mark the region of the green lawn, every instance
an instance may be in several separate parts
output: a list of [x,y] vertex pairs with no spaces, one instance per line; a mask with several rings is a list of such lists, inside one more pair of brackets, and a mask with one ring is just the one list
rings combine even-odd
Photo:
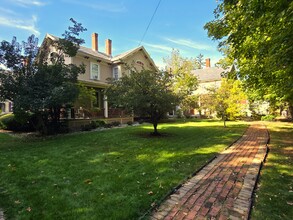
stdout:
[[163,134],[159,137],[148,137],[153,127],[149,125],[83,133],[79,133],[41,139],[27,139],[8,136],[7,134],[0,134],[0,205],[9,219],[136,219],[143,215],[151,206],[155,202],[157,202],[172,189],[200,167],[217,153],[229,145],[243,133],[247,125],[242,122],[229,122],[227,128],[223,128],[222,122],[202,122],[195,122],[163,124],[158,127]]
[[269,145],[270,149],[266,162],[263,167],[261,172],[259,188],[256,193],[255,206],[253,209],[251,219],[264,219],[271,220],[278,219],[282,220],[287,219],[293,219],[293,123],[269,122],[267,125],[270,132],[271,140]]

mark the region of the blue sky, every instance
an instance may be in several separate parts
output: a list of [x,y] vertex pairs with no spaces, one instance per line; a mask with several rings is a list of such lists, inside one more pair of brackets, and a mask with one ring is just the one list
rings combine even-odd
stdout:
[[[81,37],[86,41],[84,46],[91,47],[91,33],[95,32],[99,34],[99,50],[104,52],[104,43],[107,38],[112,39],[113,51],[113,56],[138,46],[150,19],[159,1],[160,0],[0,0],[0,41],[4,40],[11,41],[12,37],[16,36],[18,40],[25,40],[29,35],[34,34],[39,38],[39,43],[43,40],[46,33],[50,33],[57,36],[61,36],[64,31],[70,24],[69,18],[73,18],[87,28],[87,32],[83,33]],[[213,11],[217,5],[217,0],[161,0],[158,10],[141,45],[145,47],[158,66],[164,66],[163,59],[169,56],[173,48],[179,49],[182,56],[187,57],[196,57],[201,53],[206,58],[211,58],[212,65],[216,63],[222,56],[217,50],[217,43],[208,38],[206,30],[203,29],[204,24],[213,19]]]

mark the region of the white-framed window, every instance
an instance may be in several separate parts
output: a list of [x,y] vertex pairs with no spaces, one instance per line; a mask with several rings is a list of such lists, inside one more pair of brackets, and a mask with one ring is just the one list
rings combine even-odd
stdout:
[[100,67],[98,63],[95,63],[91,62],[90,69],[90,79],[95,80],[100,80]]
[[119,67],[117,66],[113,68],[113,78],[116,80],[120,79],[119,78]]

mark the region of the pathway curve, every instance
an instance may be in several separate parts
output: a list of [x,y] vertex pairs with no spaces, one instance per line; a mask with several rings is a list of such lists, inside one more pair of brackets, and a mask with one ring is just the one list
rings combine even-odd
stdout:
[[157,210],[152,213],[151,220],[164,219],[182,219],[186,220],[197,219],[218,219],[222,220],[229,219],[248,219],[251,206],[253,192],[257,179],[261,165],[265,157],[267,149],[267,145],[269,138],[268,132],[264,125],[253,123],[247,130],[243,136],[229,148],[219,154],[216,158],[182,186],[164,202],[161,205]]

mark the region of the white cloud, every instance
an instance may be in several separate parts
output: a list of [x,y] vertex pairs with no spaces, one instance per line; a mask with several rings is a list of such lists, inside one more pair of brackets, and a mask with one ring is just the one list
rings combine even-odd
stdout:
[[174,43],[181,46],[185,46],[191,48],[199,50],[214,51],[215,49],[215,48],[211,46],[206,44],[200,43],[187,39],[177,39],[165,38],[163,39],[169,42]]
[[32,16],[32,18],[28,20],[17,19],[13,19],[8,17],[2,16],[0,14],[0,26],[6,26],[8,27],[20,29],[29,31],[29,32],[34,34],[39,37],[40,33],[36,27],[37,19],[37,17],[36,16]]
[[7,14],[12,15],[16,15],[18,14],[13,11],[9,9],[0,7],[0,12],[1,14],[5,14],[9,15]]
[[145,43],[142,43],[142,45],[149,47],[149,50],[152,51],[165,54],[169,54],[171,53],[173,48],[171,47],[159,44],[155,44],[147,43],[143,42]]
[[125,12],[126,10],[126,8],[124,4],[122,3],[117,4],[105,2],[98,2],[98,3],[94,1],[94,2],[85,1],[75,0],[62,0],[65,2],[72,4],[74,4],[90,8],[95,10],[102,11],[112,12],[114,13],[121,12]]
[[47,3],[43,1],[33,0],[14,0],[13,3],[14,3],[21,6],[25,7],[32,6],[43,6],[47,4]]

